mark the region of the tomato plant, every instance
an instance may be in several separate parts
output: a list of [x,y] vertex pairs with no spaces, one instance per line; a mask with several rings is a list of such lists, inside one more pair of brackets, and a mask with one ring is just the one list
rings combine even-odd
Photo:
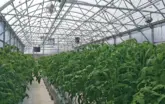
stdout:
[[79,104],[165,104],[165,80],[164,82],[165,76],[165,44],[154,45],[148,42],[137,43],[135,39],[131,39],[117,45],[97,44],[91,45],[84,47],[78,52],[73,51],[69,52],[65,52],[57,55],[47,57],[43,57],[39,59],[39,63],[40,67],[43,71],[43,75],[48,78],[49,81],[58,89],[69,93],[71,100],[75,96],[79,96]]
[[0,104],[17,104],[25,98],[23,97],[25,97],[29,96],[25,93],[28,88],[28,84],[31,83],[32,83],[33,77],[32,73],[33,73],[35,66],[35,60],[29,55],[24,55],[23,53],[19,52],[18,52],[16,48],[12,46],[7,46],[4,48],[0,49]]

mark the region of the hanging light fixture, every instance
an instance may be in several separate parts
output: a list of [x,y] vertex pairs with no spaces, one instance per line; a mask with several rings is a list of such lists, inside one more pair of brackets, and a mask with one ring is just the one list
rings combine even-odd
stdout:
[[55,41],[55,39],[53,38],[48,38],[48,44],[53,45],[54,45]]
[[49,14],[53,14],[56,10],[56,8],[54,4],[53,3],[49,3],[46,7],[45,9],[47,13],[48,12]]
[[145,17],[145,22],[149,24],[153,21],[153,19],[151,13],[149,13],[151,14]]
[[75,43],[78,44],[80,43],[80,37],[75,37]]

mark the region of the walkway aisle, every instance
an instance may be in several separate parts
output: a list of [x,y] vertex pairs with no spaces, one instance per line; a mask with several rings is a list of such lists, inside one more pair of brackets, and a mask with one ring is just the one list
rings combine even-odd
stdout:
[[37,81],[33,81],[32,85],[30,85],[30,88],[28,92],[29,98],[25,98],[23,104],[54,104],[50,97],[45,85],[42,79],[40,84],[39,85]]

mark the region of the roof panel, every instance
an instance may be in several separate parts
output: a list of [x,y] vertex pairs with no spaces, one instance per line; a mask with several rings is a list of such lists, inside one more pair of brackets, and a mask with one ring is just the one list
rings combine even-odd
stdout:
[[[75,0],[67,1],[62,9],[60,9],[60,3],[56,1],[46,0],[16,0],[12,3],[15,5],[10,4],[0,12],[4,15],[6,19],[16,32],[18,32],[18,36],[24,41],[25,45],[29,46],[28,41],[35,44],[39,44],[43,42],[40,38],[40,36],[54,37],[62,35],[64,42],[67,40],[74,41],[74,36],[81,36],[83,43],[92,41],[89,37],[94,36],[95,40],[100,39],[103,37],[114,35],[132,29],[134,29],[141,26],[146,25],[145,18],[151,15],[153,19],[153,23],[164,19],[165,15],[165,6],[163,0],[150,0],[152,1],[144,0],[114,0],[113,2],[110,0]],[[1,5],[10,0],[2,0],[0,3]],[[35,41],[40,39],[40,42]],[[27,32],[27,35],[23,34]]]

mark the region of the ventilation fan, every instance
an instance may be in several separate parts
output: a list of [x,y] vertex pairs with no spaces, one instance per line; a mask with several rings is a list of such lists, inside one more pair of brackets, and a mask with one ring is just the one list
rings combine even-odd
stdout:
[[50,3],[46,6],[45,11],[46,9],[46,13],[47,11],[49,14],[53,14],[56,10],[56,8],[54,4]]

